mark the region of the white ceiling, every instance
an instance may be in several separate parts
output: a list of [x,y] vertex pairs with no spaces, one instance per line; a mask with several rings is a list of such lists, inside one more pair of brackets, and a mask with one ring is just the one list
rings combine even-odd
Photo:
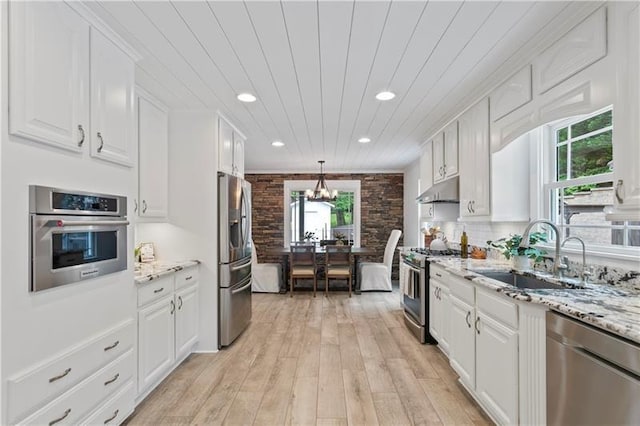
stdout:
[[[327,172],[400,171],[419,156],[420,144],[471,99],[476,98],[525,63],[536,43],[570,19],[577,4],[568,2],[545,2],[359,1],[164,1],[86,2],[90,8],[143,55],[136,69],[137,82],[172,108],[219,109],[247,136],[245,166],[247,172],[318,171],[317,160],[325,159]],[[375,100],[375,94],[383,89],[395,92],[397,98],[386,102]],[[237,101],[236,94],[249,91],[259,98],[250,105]],[[270,146],[273,140],[282,140],[286,145],[280,149]],[[368,135],[373,142],[361,145],[356,139]]]

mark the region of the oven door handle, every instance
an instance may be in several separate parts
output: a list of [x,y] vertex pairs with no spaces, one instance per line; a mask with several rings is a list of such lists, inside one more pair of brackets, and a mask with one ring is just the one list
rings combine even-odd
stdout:
[[52,220],[46,223],[50,227],[56,227],[79,226],[126,226],[130,224],[130,222],[126,220],[100,220],[94,221],[84,220],[74,220],[70,221],[62,220]]
[[412,271],[418,273],[422,272],[418,269],[411,266],[405,262],[403,262],[404,265]]

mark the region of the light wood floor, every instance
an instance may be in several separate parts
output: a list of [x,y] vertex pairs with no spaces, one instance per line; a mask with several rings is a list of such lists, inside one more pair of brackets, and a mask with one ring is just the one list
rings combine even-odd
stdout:
[[141,404],[127,421],[128,425],[147,424],[199,424],[278,425],[282,424],[337,425],[492,424],[456,381],[457,377],[437,347],[419,344],[404,325],[397,290],[392,293],[365,293],[348,298],[344,292],[333,292],[326,298],[320,292],[314,300],[310,292],[295,293],[293,298],[277,294],[253,294],[253,322],[231,347],[214,354],[193,354],[180,366]]

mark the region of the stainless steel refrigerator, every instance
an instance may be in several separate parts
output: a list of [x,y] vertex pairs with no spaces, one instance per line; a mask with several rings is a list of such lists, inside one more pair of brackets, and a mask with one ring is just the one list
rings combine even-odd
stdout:
[[219,347],[230,345],[242,332],[249,325],[251,318],[251,253],[252,249],[251,234],[251,185],[243,179],[223,173],[218,173],[218,220],[219,242],[218,246],[219,298]]

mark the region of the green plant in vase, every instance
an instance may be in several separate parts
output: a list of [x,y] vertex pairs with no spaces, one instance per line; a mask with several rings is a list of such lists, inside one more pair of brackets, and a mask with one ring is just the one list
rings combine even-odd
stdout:
[[488,246],[499,249],[504,256],[508,259],[517,256],[524,256],[537,262],[541,260],[546,251],[533,246],[540,242],[547,242],[547,235],[543,232],[534,232],[529,234],[529,247],[519,247],[522,240],[522,235],[516,234],[512,234],[508,237],[504,237],[493,241],[487,241]]
[[315,239],[315,233],[310,231],[306,231],[303,236],[304,241],[309,242]]
[[336,238],[336,244],[339,245],[344,245],[345,243],[346,236],[343,234],[339,232],[335,232],[334,235],[335,240]]

